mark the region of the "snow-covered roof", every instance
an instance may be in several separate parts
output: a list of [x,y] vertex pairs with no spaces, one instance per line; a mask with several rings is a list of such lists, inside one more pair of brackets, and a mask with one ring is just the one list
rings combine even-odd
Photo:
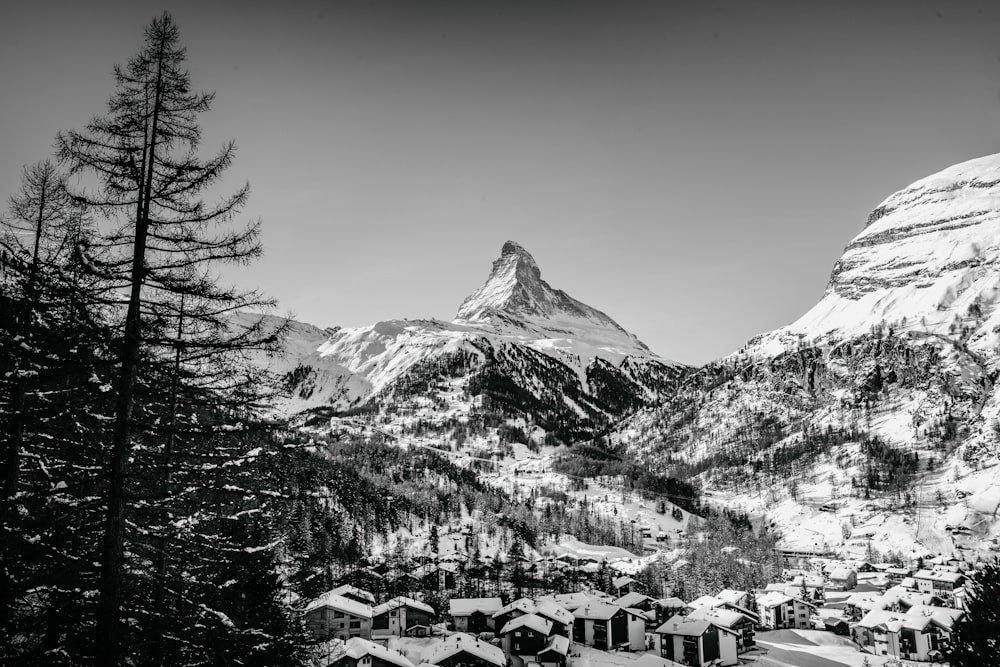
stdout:
[[569,650],[570,642],[568,638],[560,635],[554,635],[549,638],[545,646],[539,652],[539,654],[550,651],[566,656]]
[[391,610],[403,607],[408,607],[416,609],[435,615],[435,611],[430,605],[405,596],[398,596],[390,600],[372,608],[373,616],[378,616]]
[[654,631],[659,634],[691,636],[699,636],[703,634],[713,625],[711,621],[701,618],[694,618],[690,616],[686,616],[674,615]]
[[311,602],[307,606],[304,611],[306,613],[322,607],[328,607],[357,617],[371,619],[373,614],[371,606],[345,597],[330,591],[320,596]]
[[949,631],[957,621],[963,616],[965,612],[961,610],[949,607],[942,607],[923,605],[916,605],[907,610],[906,616],[927,616],[931,618],[934,623]]
[[359,637],[350,638],[346,643],[346,655],[356,660],[368,655],[375,657],[399,667],[414,667],[413,663],[402,654],[394,650],[389,649],[378,644]]
[[533,613],[529,613],[517,617],[507,622],[500,631],[499,635],[506,635],[507,633],[522,627],[530,629],[542,634],[548,636],[552,628],[552,622]]
[[764,608],[769,608],[788,603],[793,599],[782,592],[774,591],[768,591],[757,597],[756,601],[758,606]]
[[659,607],[667,609],[678,608],[684,608],[686,605],[682,599],[675,597],[669,597],[656,600],[655,603]]
[[510,613],[513,611],[520,611],[526,614],[533,613],[536,608],[535,602],[529,598],[520,598],[504,606],[492,614],[494,618]]
[[918,580],[928,580],[936,582],[956,584],[965,578],[961,573],[941,570],[920,570],[912,576]]
[[728,609],[718,608],[701,607],[692,611],[687,617],[707,620],[717,626],[725,628],[733,628],[747,617],[739,612]]
[[830,580],[848,580],[852,575],[856,576],[856,572],[851,568],[841,567],[832,570],[829,575]]
[[535,613],[544,617],[548,618],[557,623],[568,625],[573,623],[574,618],[573,614],[553,601],[549,600],[539,602],[536,606]]
[[747,597],[748,593],[745,591],[730,589],[724,589],[715,595],[714,597],[726,604],[738,605]]
[[716,607],[721,606],[725,603],[716,597],[709,595],[704,595],[696,599],[686,605],[689,609],[695,609],[703,607]]
[[500,667],[506,667],[506,657],[502,649],[465,633],[456,633],[444,639],[441,643],[430,648],[422,655],[423,661],[435,665],[463,651],[471,655]]
[[619,612],[624,611],[622,608],[612,604],[602,602],[592,601],[573,611],[574,618],[579,619],[583,619],[606,620],[611,618]]
[[478,611],[487,615],[492,615],[504,606],[500,597],[490,597],[488,598],[454,598],[449,601],[449,612],[451,616],[468,616]]
[[539,602],[546,601],[551,601],[571,612],[577,608],[591,602],[595,602],[610,601],[610,597],[603,593],[599,594],[596,592],[577,592],[573,593],[559,594],[543,596],[538,598]]
[[633,583],[637,583],[636,580],[631,577],[627,576],[620,576],[612,579],[612,586],[617,589],[629,584]]
[[634,607],[644,602],[653,600],[650,596],[637,592],[630,592],[615,600],[614,600],[613,604],[625,608],[630,607]]
[[375,600],[374,594],[368,591],[349,584],[344,584],[333,589],[330,593],[337,595],[346,596],[350,594],[368,601],[369,604],[374,604]]

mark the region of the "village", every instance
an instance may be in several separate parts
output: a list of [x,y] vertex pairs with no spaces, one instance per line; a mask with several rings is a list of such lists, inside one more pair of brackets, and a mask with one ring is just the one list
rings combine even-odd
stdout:
[[[766,587],[750,591],[725,589],[687,601],[670,596],[669,582],[661,582],[657,591],[639,581],[634,559],[599,560],[601,547],[594,547],[592,557],[576,553],[489,564],[460,562],[457,554],[396,572],[382,562],[346,573],[338,586],[313,599],[304,608],[305,626],[318,646],[318,665],[344,667],[621,667],[724,666],[746,664],[775,665],[904,665],[939,662],[954,625],[964,614],[966,574],[974,565],[945,557],[921,559],[917,569],[864,561],[844,561],[804,554],[785,554],[786,568]],[[478,569],[486,576],[497,573],[486,585],[487,597],[459,597],[463,591],[485,589],[481,584],[469,585]],[[829,646],[842,661],[814,661]]]

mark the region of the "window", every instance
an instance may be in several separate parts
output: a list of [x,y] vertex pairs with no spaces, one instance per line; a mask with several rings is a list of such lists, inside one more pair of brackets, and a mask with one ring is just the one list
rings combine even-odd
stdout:
[[397,617],[398,615],[398,610],[391,610],[389,613],[390,617]]
[[355,629],[361,628],[360,627],[360,621],[350,621],[350,628]]
[[335,610],[333,614],[334,618],[342,618],[344,617],[344,613],[340,611]]

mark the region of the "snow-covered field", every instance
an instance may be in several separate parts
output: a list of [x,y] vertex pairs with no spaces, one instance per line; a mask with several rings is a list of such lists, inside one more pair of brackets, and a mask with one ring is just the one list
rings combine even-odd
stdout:
[[889,662],[891,658],[875,656],[862,650],[850,640],[824,631],[794,630],[780,630],[768,632],[758,632],[755,637],[756,644],[765,651],[756,652],[755,662],[749,663],[769,667],[862,667],[866,658],[872,667],[878,667]]

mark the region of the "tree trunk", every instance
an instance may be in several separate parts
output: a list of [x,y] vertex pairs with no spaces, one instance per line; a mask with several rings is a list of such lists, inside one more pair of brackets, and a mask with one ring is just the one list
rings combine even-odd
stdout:
[[111,458],[108,473],[108,497],[102,553],[97,611],[96,664],[103,667],[116,667],[121,662],[120,612],[124,573],[125,512],[126,501],[125,492],[131,448],[131,421],[134,402],[134,388],[140,354],[142,332],[140,307],[142,286],[145,278],[145,253],[148,233],[150,204],[161,98],[163,45],[161,43],[154,90],[155,98],[149,136],[144,147],[145,169],[137,199],[138,211],[131,271],[129,304],[126,317],[117,390]]

